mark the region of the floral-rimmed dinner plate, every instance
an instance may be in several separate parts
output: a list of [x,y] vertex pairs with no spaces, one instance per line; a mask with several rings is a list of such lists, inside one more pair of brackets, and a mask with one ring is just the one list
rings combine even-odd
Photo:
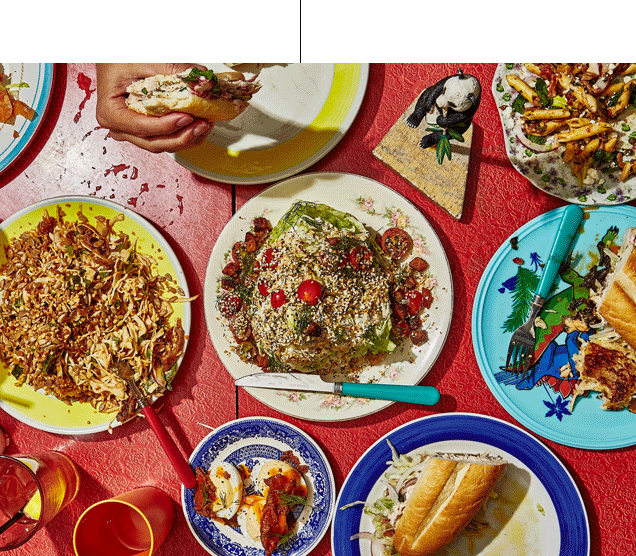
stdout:
[[[216,123],[211,133],[202,144],[174,154],[175,160],[198,175],[224,183],[245,184],[271,183],[297,174],[322,158],[340,141],[355,119],[365,94],[369,70],[369,64],[264,64],[257,78],[263,86],[252,98],[247,109],[234,120]],[[227,67],[216,63],[208,66],[215,71],[228,71]]]
[[[8,244],[9,239],[37,226],[46,210],[50,216],[56,215],[58,206],[62,208],[67,221],[75,218],[80,208],[91,223],[99,215],[110,219],[121,213],[126,218],[115,225],[115,232],[122,231],[137,241],[137,248],[142,252],[153,257],[156,263],[155,272],[162,275],[170,274],[183,290],[186,297],[190,297],[184,272],[175,253],[159,231],[148,221],[133,211],[109,200],[80,196],[65,196],[40,201],[24,208],[0,223],[0,264],[5,262],[4,246]],[[70,405],[34,389],[27,385],[17,386],[9,368],[0,362],[0,408],[17,419],[37,429],[64,435],[84,435],[104,431],[111,427],[119,425],[114,413],[99,413],[88,403],[74,403]],[[190,302],[174,303],[174,318],[181,318],[186,340],[184,348],[185,353],[191,322]],[[182,362],[182,355],[177,364]]]
[[[419,347],[406,342],[386,358],[382,364],[366,368],[359,376],[358,381],[417,385],[429,371],[442,349],[450,327],[453,303],[452,276],[446,255],[438,236],[419,210],[406,199],[381,183],[358,175],[337,173],[315,173],[295,177],[272,186],[254,197],[237,212],[222,231],[213,249],[206,273],[204,288],[204,307],[209,334],[221,360],[234,379],[260,371],[257,366],[243,362],[232,349],[234,343],[217,307],[218,281],[226,262],[226,256],[235,242],[243,239],[255,217],[265,216],[274,225],[296,200],[319,202],[353,215],[366,226],[379,233],[390,227],[397,226],[408,231],[414,240],[413,254],[421,256],[429,262],[431,278],[428,284],[435,298],[423,326],[428,332],[428,341]],[[306,393],[254,388],[247,388],[248,392],[263,403],[288,415],[313,421],[337,421],[353,419],[368,415],[389,406],[393,402],[360,398],[342,397],[330,394]]]
[[400,453],[406,454],[416,451],[432,452],[487,453],[503,457],[509,464],[495,491],[500,495],[486,503],[485,510],[477,516],[481,526],[470,534],[462,533],[440,553],[449,556],[543,556],[547,554],[562,556],[590,556],[590,531],[585,506],[575,483],[565,467],[549,449],[533,436],[520,428],[493,417],[464,413],[428,416],[402,425],[377,440],[360,458],[349,473],[339,493],[331,533],[333,556],[372,556],[370,541],[363,539],[351,540],[351,535],[374,530],[369,516],[363,513],[361,504],[340,509],[356,501],[374,502],[385,489],[380,480],[392,459],[388,439]]
[[[512,109],[511,104],[519,93],[506,82],[506,75],[513,74],[523,78],[532,75],[522,63],[499,63],[496,69],[492,84],[492,91],[501,120],[506,150],[513,167],[539,189],[551,195],[569,202],[585,205],[614,205],[628,202],[636,197],[636,176],[632,176],[623,182],[619,179],[620,173],[600,172],[600,177],[581,185],[570,169],[570,165],[562,161],[564,146],[550,152],[534,152],[516,138],[521,115]],[[622,122],[636,131],[636,111],[627,111],[627,122]]]
[[54,64],[13,63],[1,63],[0,68],[5,75],[11,75],[11,83],[28,83],[28,87],[12,90],[12,96],[20,100],[36,111],[36,117],[31,121],[20,116],[16,117],[15,123],[0,123],[0,172],[9,167],[29,145],[43,121],[45,113],[50,103],[55,70]]
[[[300,514],[294,537],[277,551],[288,556],[303,556],[310,553],[322,539],[331,522],[336,495],[334,477],[326,457],[315,441],[299,428],[280,420],[262,417],[247,417],[224,424],[207,435],[195,449],[190,457],[191,466],[209,470],[214,462],[229,462],[236,466],[243,464],[250,469],[271,459],[279,459],[282,453],[290,450],[309,469],[304,475],[308,488],[308,503]],[[240,529],[226,525],[200,515],[194,509],[194,491],[182,486],[181,493],[182,508],[190,530],[203,548],[213,555],[228,554],[235,556],[264,556],[264,548],[246,535],[241,534]]]
[[572,408],[572,392],[578,380],[578,375],[573,357],[578,352],[579,342],[587,339],[587,332],[566,329],[561,318],[569,314],[568,307],[574,300],[587,298],[590,290],[582,283],[591,266],[599,261],[598,242],[620,245],[625,229],[636,224],[636,208],[629,206],[584,207],[584,218],[573,246],[573,256],[568,266],[562,268],[559,277],[540,314],[543,325],[534,328],[537,335],[535,353],[528,375],[523,381],[519,375],[504,371],[508,346],[513,331],[525,320],[534,289],[539,281],[542,266],[546,261],[563,212],[563,207],[543,214],[522,226],[501,245],[485,269],[478,286],[473,306],[472,321],[473,346],[483,378],[496,398],[512,417],[540,436],[568,446],[589,449],[612,449],[636,444],[635,415],[626,409],[618,411],[603,410],[596,393],[578,397]]

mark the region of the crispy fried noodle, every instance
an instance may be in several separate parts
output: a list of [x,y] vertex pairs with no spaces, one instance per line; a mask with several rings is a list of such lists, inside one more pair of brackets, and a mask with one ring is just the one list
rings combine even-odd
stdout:
[[80,208],[76,221],[64,220],[65,213],[58,207],[56,219],[46,213],[36,227],[11,240],[5,247],[6,261],[0,268],[0,360],[7,366],[19,385],[27,384],[67,403],[88,402],[101,413],[117,412],[117,420],[126,421],[136,414],[136,403],[134,397],[116,371],[115,363],[119,360],[128,361],[134,370],[136,382],[147,395],[157,398],[170,388],[186,340],[181,320],[173,317],[173,303],[187,301],[182,290],[169,275],[156,275],[154,258],[138,251],[135,243],[123,232],[114,233],[113,226],[125,217],[120,214],[111,220],[98,216],[92,226]]

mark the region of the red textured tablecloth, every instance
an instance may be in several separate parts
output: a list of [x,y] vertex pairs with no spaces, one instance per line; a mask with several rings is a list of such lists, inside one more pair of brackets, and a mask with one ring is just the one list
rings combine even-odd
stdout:
[[[472,348],[470,317],[477,284],[489,260],[504,240],[525,222],[564,203],[536,189],[513,169],[506,155],[497,109],[489,90],[496,65],[460,64],[464,71],[478,76],[485,91],[476,116],[467,191],[462,219],[455,220],[371,155],[375,146],[423,88],[456,71],[458,64],[371,64],[368,88],[361,109],[347,134],[331,152],[305,172],[330,171],[354,173],[380,181],[410,199],[423,213],[441,240],[453,270],[454,308],[451,330],[442,353],[425,380],[442,391],[442,401],[433,408],[421,408],[399,403],[368,417],[341,423],[315,423],[288,417],[265,406],[241,390],[237,392],[207,336],[201,297],[194,303],[191,336],[187,356],[160,415],[186,456],[208,432],[199,422],[215,427],[238,417],[261,415],[284,419],[310,433],[327,455],[339,489],[353,464],[376,439],[403,423],[427,415],[457,411],[487,414],[518,425],[494,398],[481,377]],[[150,220],[162,233],[180,258],[192,294],[202,294],[205,269],[216,238],[232,215],[233,194],[238,208],[266,186],[229,186],[197,177],[165,154],[154,155],[109,138],[95,120],[95,70],[92,64],[57,65],[53,98],[44,123],[29,148],[0,177],[0,220],[38,200],[69,194],[84,194],[112,200],[131,208]],[[81,467],[81,491],[72,503],[25,546],[13,552],[17,555],[73,555],[72,530],[78,517],[89,504],[144,484],[161,487],[179,504],[179,482],[148,424],[141,421],[87,437],[67,437],[35,430],[0,411],[0,425],[12,438],[8,454],[45,449],[62,450]],[[572,475],[582,495],[591,525],[591,555],[622,556],[636,553],[636,494],[633,487],[636,470],[635,448],[604,451],[580,450],[544,440]],[[175,527],[157,554],[161,556],[181,554],[206,555],[190,532],[180,511]],[[313,553],[317,556],[332,553],[328,533]]]

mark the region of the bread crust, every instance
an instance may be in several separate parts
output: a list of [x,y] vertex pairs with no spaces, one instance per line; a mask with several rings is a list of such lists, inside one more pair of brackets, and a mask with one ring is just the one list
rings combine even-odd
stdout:
[[612,327],[612,328],[636,350],[636,304],[618,283],[614,282],[608,289],[604,299],[603,304],[598,307],[598,312]]
[[[183,82],[178,75],[157,75],[133,83],[127,88],[128,96],[126,100],[126,105],[135,112],[146,115],[159,116],[172,112],[180,112],[189,114],[212,122],[232,120],[242,113],[249,104],[246,100],[236,99],[232,100],[221,98],[204,98],[192,93],[188,87],[183,87]],[[215,74],[220,81],[229,81],[244,80],[244,75],[239,72],[227,72]],[[154,91],[149,95],[142,91]],[[157,85],[161,86],[155,91]]]
[[630,228],[626,231],[620,257],[613,271],[608,277],[597,308],[598,312],[631,347],[636,349],[636,250],[634,250],[634,229]]
[[464,460],[457,461],[439,457],[431,457],[428,464],[422,472],[407,501],[402,516],[397,522],[393,545],[402,556],[425,556],[433,554],[443,546],[449,543],[470,521],[485,501],[504,471],[506,463],[500,460],[476,463]]

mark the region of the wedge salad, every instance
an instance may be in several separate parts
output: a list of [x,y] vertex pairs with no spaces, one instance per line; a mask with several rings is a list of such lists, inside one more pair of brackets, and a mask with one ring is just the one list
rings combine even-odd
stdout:
[[353,216],[323,204],[297,200],[273,228],[265,218],[255,218],[243,241],[236,242],[227,258],[219,284],[217,303],[236,342],[236,351],[243,360],[256,364],[266,370],[288,369],[323,374],[338,372],[354,373],[368,365],[378,363],[407,338],[418,346],[428,340],[423,324],[434,296],[424,285],[429,264],[418,256],[406,262],[413,246],[409,234],[400,228],[391,228],[380,234],[371,232]]

